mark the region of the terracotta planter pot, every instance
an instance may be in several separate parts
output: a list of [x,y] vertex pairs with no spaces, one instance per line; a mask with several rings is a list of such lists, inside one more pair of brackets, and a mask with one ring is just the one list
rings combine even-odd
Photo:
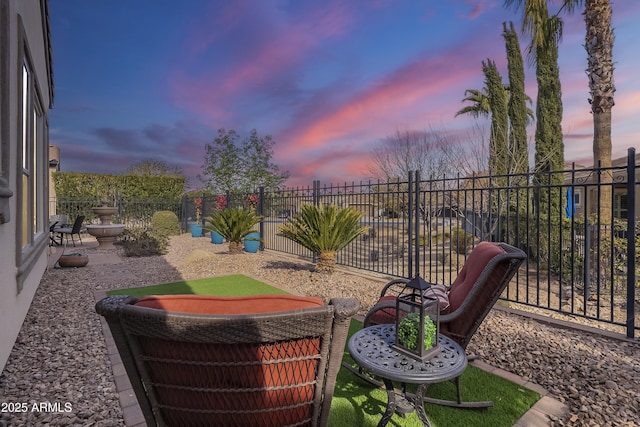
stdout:
[[69,267],[83,267],[87,265],[89,260],[88,256],[79,254],[70,254],[66,255],[61,255],[58,260],[58,264],[62,267],[68,268]]

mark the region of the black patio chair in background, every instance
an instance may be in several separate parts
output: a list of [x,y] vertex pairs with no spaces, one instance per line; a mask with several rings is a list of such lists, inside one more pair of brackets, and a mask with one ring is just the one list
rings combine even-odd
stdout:
[[59,245],[58,241],[56,239],[56,232],[55,228],[57,225],[59,221],[53,221],[55,222],[50,222],[49,228],[50,236],[50,241],[49,246]]
[[84,231],[83,224],[85,217],[81,215],[76,218],[72,227],[62,227],[55,229],[55,232],[58,233],[59,240],[59,244],[62,245],[63,238],[65,238],[68,244],[68,237],[71,236],[72,242],[74,247],[76,246],[75,242],[74,235],[77,235],[82,245],[82,242],[80,233]]

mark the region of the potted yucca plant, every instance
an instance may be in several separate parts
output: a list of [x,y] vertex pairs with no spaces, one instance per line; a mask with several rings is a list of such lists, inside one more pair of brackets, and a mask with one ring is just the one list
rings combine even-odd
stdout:
[[360,225],[361,213],[353,208],[345,208],[341,209],[334,205],[320,207],[313,205],[302,205],[297,213],[280,226],[279,236],[287,238],[299,244],[318,256],[315,268],[317,272],[334,272],[336,263],[334,254],[345,247],[369,228]]
[[[256,215],[254,211],[240,208],[227,209],[219,210],[205,219],[205,225],[204,229],[218,233],[229,242],[229,253],[235,254],[243,252],[243,240],[251,233],[255,232],[254,228],[262,219],[260,216]],[[251,239],[256,241],[256,238]]]

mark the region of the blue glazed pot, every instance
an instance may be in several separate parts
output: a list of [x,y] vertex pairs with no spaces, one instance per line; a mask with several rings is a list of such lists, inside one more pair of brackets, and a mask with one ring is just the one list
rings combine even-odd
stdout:
[[[257,232],[252,232],[245,237],[244,242],[244,247],[245,251],[251,253],[255,253],[258,251],[260,243],[259,239],[261,235]],[[251,239],[256,239],[254,240],[249,240]]]
[[210,231],[211,241],[211,243],[216,244],[222,244],[223,242],[223,236],[213,231]]
[[192,224],[191,225],[191,231],[192,237],[202,237],[203,235],[203,233],[202,224],[196,223]]

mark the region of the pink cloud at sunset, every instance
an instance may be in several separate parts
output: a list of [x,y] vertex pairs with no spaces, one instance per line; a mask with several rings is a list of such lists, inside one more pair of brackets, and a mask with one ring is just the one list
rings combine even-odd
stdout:
[[[451,65],[458,63],[462,52],[451,50],[441,57],[433,58],[426,58],[407,65],[387,76],[380,82],[374,83],[342,104],[322,113],[314,122],[296,125],[284,132],[286,139],[290,141],[288,149],[288,155],[295,155],[301,151],[320,147],[328,141],[334,141],[349,137],[379,138],[404,122],[406,126],[424,127],[429,125],[428,121],[421,124],[407,122],[406,118],[414,113],[418,116],[428,115],[430,111],[437,110],[442,111],[444,93],[452,87],[460,87],[473,76],[479,76],[480,65],[476,70],[465,67],[451,69]],[[448,116],[453,117],[456,110],[450,110]],[[464,91],[462,89],[457,96],[462,99]],[[461,108],[456,100],[457,108]]]

